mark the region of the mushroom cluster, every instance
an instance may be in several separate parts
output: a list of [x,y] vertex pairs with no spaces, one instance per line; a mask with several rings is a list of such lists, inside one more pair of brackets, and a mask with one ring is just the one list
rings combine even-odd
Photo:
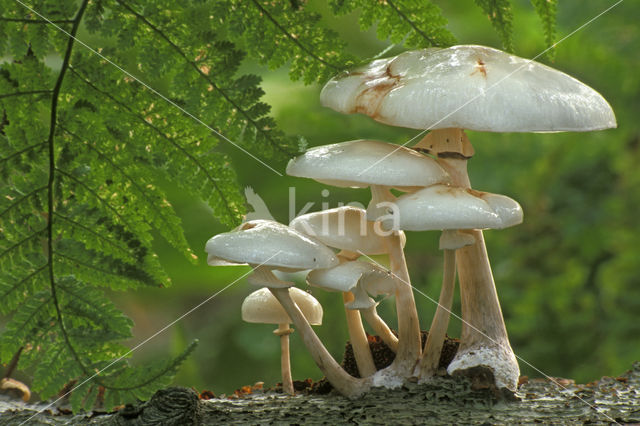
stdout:
[[[396,387],[412,376],[426,382],[436,374],[449,320],[457,272],[461,296],[463,321],[460,348],[447,370],[452,375],[479,366],[493,372],[496,387],[515,391],[520,369],[508,339],[481,230],[507,228],[523,221],[521,205],[507,196],[472,190],[467,172],[467,162],[475,153],[463,129],[499,132],[545,132],[598,130],[617,126],[612,109],[600,94],[570,76],[541,64],[486,47],[474,45],[410,51],[337,76],[326,84],[320,95],[322,104],[343,113],[362,113],[389,125],[430,130],[421,141],[411,148],[373,140],[355,140],[312,148],[288,163],[287,174],[334,186],[371,188],[371,200],[366,210],[353,207],[342,207],[298,216],[287,226],[271,221],[249,221],[230,233],[215,236],[206,244],[210,264],[248,263],[255,268],[249,282],[268,288],[287,313],[272,321],[282,325],[280,335],[288,335],[288,323],[292,320],[316,363],[334,387],[347,397],[356,397],[374,386]],[[311,286],[342,293],[350,338],[360,377],[352,377],[338,365],[320,341],[290,289],[293,283],[283,282],[272,273],[273,268],[284,271],[311,270],[306,281]],[[405,231],[441,231],[440,248],[444,253],[443,282],[438,304],[424,347],[410,278],[404,255]],[[361,317],[397,355],[390,366],[376,372]],[[378,296],[395,296],[398,330],[395,334],[376,311]],[[388,255],[390,271],[372,261],[371,255]],[[250,255],[249,247],[264,247],[262,256]],[[405,193],[397,198],[391,190]]]

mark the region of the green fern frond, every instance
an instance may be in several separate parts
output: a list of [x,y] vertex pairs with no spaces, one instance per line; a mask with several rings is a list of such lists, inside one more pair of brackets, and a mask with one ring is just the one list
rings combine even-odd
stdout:
[[365,0],[332,0],[330,4],[335,15],[344,15],[359,9],[360,13],[359,20],[360,28],[364,31],[376,25],[377,35],[379,39],[387,39],[396,44],[402,43],[408,48],[425,47],[446,47],[455,43],[455,38],[446,27],[447,21],[442,14],[441,9],[430,1],[396,0],[386,0],[382,2],[377,2]]
[[222,23],[230,39],[246,50],[249,56],[272,69],[276,69],[289,63],[290,77],[294,80],[302,79],[305,83],[322,82],[354,63],[356,59],[344,52],[345,42],[333,31],[319,25],[321,18],[319,14],[306,10],[306,5],[301,2],[295,4],[286,1],[244,0],[208,2],[212,6],[211,15]]
[[475,0],[476,5],[480,7],[487,16],[492,25],[500,37],[504,49],[509,52],[514,52],[513,37],[513,27],[512,23],[513,19],[512,9],[510,0]]
[[[259,80],[250,88],[245,87],[240,97],[232,88],[235,82],[234,76],[244,56],[244,52],[237,49],[234,44],[219,38],[213,28],[201,34],[185,30],[182,18],[200,6],[177,5],[173,2],[141,6],[132,1],[116,0],[117,6],[112,11],[109,20],[118,22],[126,31],[118,33],[127,35],[125,42],[137,46],[137,66],[143,72],[152,72],[156,79],[163,75],[172,80],[170,97],[184,103],[190,113],[198,117],[220,117],[216,121],[225,125],[214,125],[220,132],[233,141],[248,148],[250,152],[266,159],[288,158],[296,153],[296,138],[286,137],[268,116],[252,114],[251,108],[261,104],[259,100],[263,93],[258,86]],[[213,13],[219,6],[219,2],[209,2],[210,12],[205,16],[214,17]],[[172,62],[167,58],[177,58],[182,64],[177,68],[171,68],[166,65]],[[242,132],[247,126],[252,130],[247,134]],[[127,27],[135,27],[138,31],[127,31]]]
[[[130,336],[132,324],[104,295],[104,289],[123,289],[145,285],[166,285],[169,281],[151,246],[156,231],[191,260],[196,260],[183,234],[181,223],[165,195],[161,184],[167,180],[175,182],[194,196],[208,201],[216,216],[227,225],[237,224],[245,206],[228,159],[219,149],[219,139],[206,128],[184,119],[184,113],[149,90],[42,21],[38,16],[9,1],[1,0],[0,34],[12,34],[0,50],[11,53],[11,61],[0,64],[0,236],[0,313],[11,315],[0,337],[0,358],[5,361],[21,349],[20,368],[34,372],[33,388],[46,398],[58,393],[66,384],[91,379],[71,395],[73,409],[88,408],[106,396],[113,404],[148,396],[160,386],[169,383],[177,367],[193,349],[191,345],[184,354],[153,369],[129,367],[126,357],[111,367],[109,363],[128,353],[120,342]],[[149,48],[123,52],[108,46],[102,52],[134,70],[143,80],[151,70],[159,72],[148,80],[161,88],[166,81],[176,82],[164,90],[167,97],[195,115],[207,117],[208,124],[269,158],[286,158],[286,139],[267,115],[269,109],[258,101],[262,94],[255,77],[234,77],[242,56],[230,43],[214,42],[218,50],[199,62],[195,55],[169,42],[144,16],[120,10],[117,3],[64,1],[56,2],[37,1],[31,6],[75,35],[88,10],[93,21],[86,23],[92,31],[105,34],[115,30],[121,39],[131,38],[137,47],[165,43],[162,62]],[[54,72],[44,64],[44,56],[53,50],[62,56],[62,67]],[[203,50],[210,41],[202,39],[194,49]],[[108,26],[120,19],[124,24],[122,29]]]
[[542,22],[546,45],[551,48],[546,52],[546,56],[550,59],[553,59],[556,50],[552,47],[554,45],[556,37],[556,24],[557,4],[557,0],[530,0]]

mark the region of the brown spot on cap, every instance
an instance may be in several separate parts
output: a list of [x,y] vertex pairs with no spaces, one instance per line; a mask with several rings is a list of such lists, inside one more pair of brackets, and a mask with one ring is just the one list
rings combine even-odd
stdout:
[[475,68],[477,68],[470,74],[473,75],[477,72],[481,73],[484,78],[488,77],[487,76],[487,71],[485,66],[485,62],[481,59],[477,59]]
[[355,107],[353,112],[358,113],[362,113],[370,116],[376,120],[379,116],[379,109],[382,101],[385,97],[399,82],[399,76],[392,75],[390,64],[385,69],[383,73],[369,75],[363,84],[366,87],[356,97]]
[[479,191],[469,188],[467,188],[466,191],[467,192],[471,195],[476,197],[481,198],[487,194],[486,192]]

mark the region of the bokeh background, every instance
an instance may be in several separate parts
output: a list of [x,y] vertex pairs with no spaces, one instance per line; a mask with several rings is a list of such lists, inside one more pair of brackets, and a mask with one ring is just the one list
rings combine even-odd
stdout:
[[[542,376],[528,364],[551,376],[569,377],[581,382],[624,372],[640,355],[640,71],[639,2],[626,1],[557,45],[552,63],[545,55],[539,59],[597,89],[611,104],[618,118],[618,129],[591,133],[511,134],[468,132],[477,152],[468,169],[475,189],[505,194],[519,201],[526,215],[523,225],[485,234],[508,332],[523,375]],[[135,363],[181,351],[190,340],[199,339],[201,344],[176,377],[176,384],[222,393],[262,380],[271,387],[279,380],[279,341],[272,333],[274,326],[242,323],[240,316],[241,300],[255,289],[241,279],[137,350],[132,357]],[[135,321],[131,346],[141,342],[248,271],[246,267],[208,267],[203,250],[207,238],[227,230],[216,222],[207,206],[174,190],[169,198],[182,218],[187,238],[196,253],[201,254],[198,267],[189,263],[159,238],[156,247],[173,280],[173,287],[112,294],[117,304]],[[359,115],[345,116],[319,106],[319,86],[290,82],[286,69],[268,70],[247,61],[242,70],[262,75],[265,97],[282,129],[305,137],[312,146],[368,137],[402,144],[418,132],[386,126]],[[312,211],[352,201],[368,202],[369,191],[337,189],[302,179],[278,176],[230,146],[226,150],[233,158],[241,186],[250,186],[263,198],[278,221],[289,221],[290,188],[294,188],[296,213],[308,202],[314,203]],[[439,293],[442,257],[437,248],[439,233],[409,233],[406,254],[413,285],[436,300]],[[486,17],[472,0],[438,1],[459,44],[480,44],[500,48],[500,42]],[[514,4],[515,54],[532,59],[546,48],[540,22],[529,1],[515,0]],[[330,352],[340,361],[347,335],[340,295],[313,290],[325,309],[325,324],[315,329]],[[351,52],[361,57],[374,56],[389,44],[376,38],[375,31],[359,32],[355,13],[338,20],[325,13],[325,23],[349,41]],[[558,9],[558,39],[566,36],[614,3],[606,1],[560,2]],[[321,377],[295,332],[292,338],[292,366],[294,379]],[[416,293],[422,329],[428,329],[436,305]],[[382,302],[380,311],[392,326],[396,323],[392,300]],[[452,317],[449,334],[459,336],[460,321]],[[309,1],[311,8],[325,12],[323,1]],[[461,311],[457,296],[453,311]],[[389,54],[401,52],[397,46]]]

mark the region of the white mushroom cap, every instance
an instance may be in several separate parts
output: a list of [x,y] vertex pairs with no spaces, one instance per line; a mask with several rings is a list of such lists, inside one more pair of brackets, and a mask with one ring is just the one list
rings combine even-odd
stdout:
[[[315,238],[327,246],[362,254],[373,255],[387,253],[387,243],[388,237],[379,234],[374,226],[374,222],[367,221],[366,211],[360,208],[349,206],[345,206],[299,216],[292,220],[289,226],[300,232]],[[402,232],[403,242],[407,240]]]
[[375,61],[363,68],[335,77],[326,84],[321,93],[322,104],[344,113],[364,113],[381,122],[392,125],[420,129],[461,128],[482,131],[513,132],[587,131],[616,127],[616,119],[610,106],[598,92],[570,76],[547,66],[488,47],[473,45],[462,45],[443,49],[428,49],[405,52],[395,57]]
[[[276,324],[290,324],[292,321],[283,308],[268,288],[262,288],[248,295],[243,302],[241,307],[242,317],[244,321],[253,323]],[[322,325],[323,309],[319,302],[310,294],[298,288],[292,287],[289,291],[291,297],[311,325]]]
[[309,273],[307,277],[307,283],[312,286],[319,287],[330,291],[353,292],[355,300],[345,306],[350,309],[365,309],[376,305],[375,301],[369,297],[369,293],[373,296],[377,296],[382,294],[386,295],[395,291],[395,282],[388,271],[376,265],[367,262],[357,261],[348,261],[330,269],[316,270]]
[[214,266],[219,263],[219,258],[226,262],[239,263],[247,263],[251,265],[262,265],[276,269],[293,270],[301,270],[332,267],[338,264],[337,258],[332,250],[318,242],[282,224],[271,221],[256,220],[245,223],[235,230],[212,237],[206,244],[206,251],[208,255],[208,263]]
[[300,156],[293,159],[288,163],[286,171],[288,175],[310,178],[333,186],[352,187],[365,187],[371,185],[379,185],[398,188],[430,186],[435,183],[449,182],[450,178],[445,170],[433,159],[408,148],[383,142],[370,140],[357,140],[321,146],[310,149]]
[[[400,229],[416,231],[458,229],[500,229],[516,225],[522,222],[523,214],[520,205],[514,200],[506,196],[477,191],[460,187],[441,185],[434,185],[412,193],[403,195],[397,199],[396,205],[399,216],[395,221]],[[383,227],[392,228],[393,220],[389,218],[383,221]]]

